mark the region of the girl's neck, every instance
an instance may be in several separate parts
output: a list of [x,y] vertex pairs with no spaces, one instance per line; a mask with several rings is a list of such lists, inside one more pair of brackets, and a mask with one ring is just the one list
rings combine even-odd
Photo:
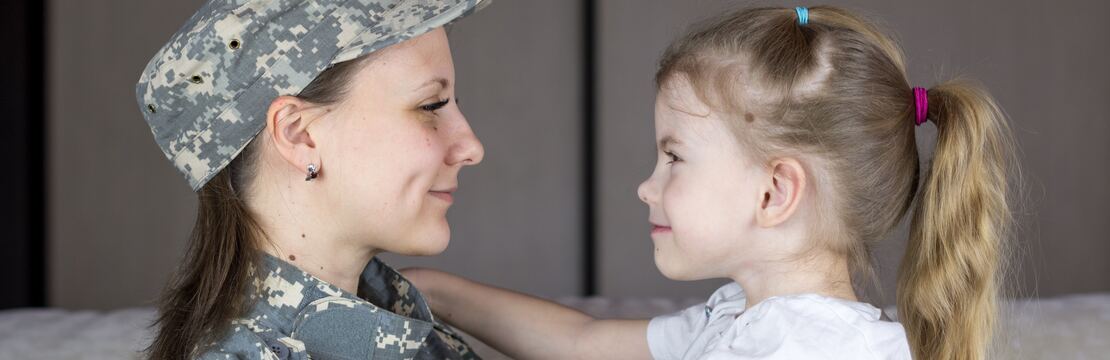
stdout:
[[745,291],[747,309],[771,297],[806,294],[815,294],[852,301],[858,301],[851,283],[850,274],[846,260],[831,254],[806,257],[791,261],[769,261],[753,265],[736,273],[732,277]]

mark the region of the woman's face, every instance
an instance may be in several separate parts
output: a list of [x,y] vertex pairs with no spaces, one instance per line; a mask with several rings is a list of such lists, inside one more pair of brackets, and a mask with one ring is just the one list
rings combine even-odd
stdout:
[[441,28],[380,51],[353,78],[346,97],[331,109],[327,119],[313,125],[326,141],[317,141],[321,162],[321,183],[335,218],[333,223],[348,228],[339,235],[356,246],[367,245],[379,250],[408,255],[432,255],[442,252],[448,244],[450,231],[445,215],[459,186],[458,175],[463,166],[479,164],[483,156],[483,148],[459,108],[455,92],[454,68],[445,31]]

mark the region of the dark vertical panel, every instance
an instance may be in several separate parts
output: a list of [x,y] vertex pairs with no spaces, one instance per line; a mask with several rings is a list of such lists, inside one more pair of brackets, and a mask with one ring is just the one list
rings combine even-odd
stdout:
[[3,58],[1,66],[7,85],[1,88],[4,109],[9,115],[7,133],[13,134],[0,143],[0,151],[6,155],[5,176],[0,177],[0,187],[8,190],[8,197],[0,211],[0,217],[5,234],[4,251],[0,251],[0,274],[5,274],[5,290],[0,292],[0,309],[8,308],[45,305],[44,266],[44,166],[43,76],[44,4],[39,1],[15,1],[8,3],[0,27],[7,36],[10,52]]
[[596,63],[596,23],[595,0],[583,0],[582,9],[583,16],[582,49],[582,107],[583,111],[582,118],[583,143],[582,208],[583,238],[582,248],[583,256],[582,283],[583,287],[582,296],[597,296],[597,273],[595,210],[597,206],[595,189],[597,184],[596,173],[596,133],[595,129],[596,125],[596,81],[595,77]]
[[30,149],[31,170],[28,184],[32,195],[30,203],[30,249],[28,257],[31,264],[30,288],[31,292],[31,306],[45,306],[48,297],[46,283],[48,234],[46,220],[48,197],[45,184],[48,177],[46,164],[48,144],[46,135],[47,113],[45,85],[49,79],[45,67],[48,56],[45,44],[48,38],[48,20],[47,1],[30,1],[28,18],[38,22],[30,27],[31,41],[28,53],[33,60],[28,65],[29,83],[27,94],[31,97],[29,122],[30,126],[29,137],[34,144]]

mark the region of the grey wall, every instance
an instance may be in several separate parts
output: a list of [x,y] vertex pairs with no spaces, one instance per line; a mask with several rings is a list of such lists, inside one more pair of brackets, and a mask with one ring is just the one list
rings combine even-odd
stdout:
[[108,308],[139,305],[152,301],[179,257],[194,215],[195,201],[190,190],[159,150],[134,103],[134,85],[146,62],[198,6],[196,1],[98,1],[52,1],[48,7],[50,22],[47,70],[50,74],[47,97],[50,119],[48,130],[48,305],[75,308]]
[[[1110,3],[1099,1],[942,1],[916,2],[830,1],[877,16],[900,37],[908,55],[911,80],[926,86],[960,73],[983,81],[1012,117],[1021,148],[1030,201],[1021,211],[1019,282],[1032,296],[1110,290],[1110,221],[1110,194],[1105,185],[1110,174],[1109,116],[1110,72],[1107,67]],[[49,305],[72,308],[112,308],[150,304],[179,258],[195,212],[195,197],[155,145],[133,101],[132,88],[144,64],[202,1],[91,0],[50,2],[48,110]],[[462,172],[460,193],[449,215],[453,232],[451,247],[439,257],[415,259],[385,255],[390,264],[437,266],[488,282],[549,297],[580,294],[584,267],[581,233],[583,129],[581,115],[583,10],[579,1],[497,0],[492,6],[458,24],[450,33],[464,112],[487,149],[483,164]],[[607,296],[704,296],[721,281],[678,283],[664,279],[653,266],[644,206],[636,199],[635,188],[650,173],[654,159],[652,115],[654,61],[665,45],[691,21],[749,1],[598,0],[596,50],[597,209],[598,293]],[[905,236],[904,228],[879,250],[885,293],[892,300],[893,275]],[[923,145],[932,142],[931,126],[918,128]]]

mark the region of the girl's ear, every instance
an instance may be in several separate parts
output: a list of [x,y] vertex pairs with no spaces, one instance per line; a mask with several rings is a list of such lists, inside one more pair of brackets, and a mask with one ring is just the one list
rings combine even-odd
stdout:
[[788,220],[795,212],[806,190],[807,183],[805,168],[794,158],[782,158],[771,161],[769,175],[762,184],[760,205],[756,212],[756,221],[759,226],[767,228],[774,227]]

